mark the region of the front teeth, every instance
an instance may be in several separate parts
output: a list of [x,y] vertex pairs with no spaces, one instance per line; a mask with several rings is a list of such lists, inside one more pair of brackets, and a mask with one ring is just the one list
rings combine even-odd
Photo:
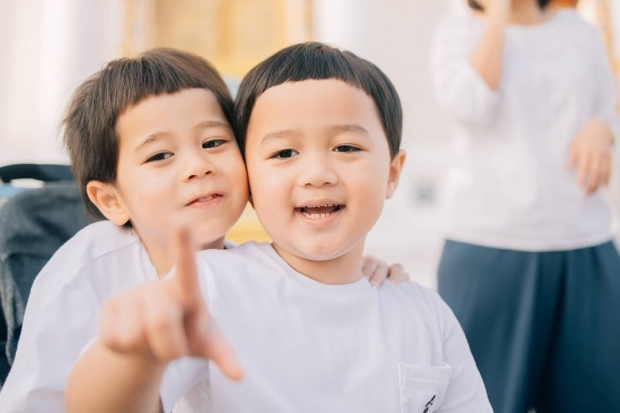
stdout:
[[214,198],[214,195],[209,195],[209,196],[197,199],[196,202],[207,202]]
[[306,217],[313,220],[318,220],[326,217],[329,215],[331,215],[331,213],[329,214],[324,213],[318,214],[311,214],[307,212],[303,211],[301,213]]
[[[313,220],[319,220],[325,218],[330,215],[336,212],[340,209],[338,204],[326,204],[328,205],[312,206],[308,206],[301,208],[301,213],[307,218]],[[332,212],[324,213],[313,213],[306,211],[317,208],[336,208]]]

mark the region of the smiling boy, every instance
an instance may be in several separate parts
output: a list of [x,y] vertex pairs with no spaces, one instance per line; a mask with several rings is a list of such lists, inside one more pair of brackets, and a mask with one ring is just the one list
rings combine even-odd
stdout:
[[[72,166],[87,208],[93,215],[110,220],[88,225],[58,250],[36,278],[29,298],[15,362],[0,395],[0,412],[63,412],[65,386],[71,370],[84,346],[96,336],[101,305],[108,298],[165,275],[175,265],[171,240],[174,228],[181,224],[190,228],[198,249],[222,249],[225,245],[225,234],[237,220],[247,204],[248,190],[245,166],[232,130],[233,101],[219,73],[205,60],[189,53],[172,49],[154,49],[134,58],[116,59],[89,78],[76,90],[68,107],[64,121],[64,140],[71,156]],[[374,284],[381,283],[388,271],[387,265],[370,258],[364,268]],[[196,387],[180,404],[187,410],[197,409],[202,403],[200,387]]]
[[30,294],[15,360],[0,396],[0,412],[64,412],[64,389],[71,370],[84,346],[95,337],[101,304],[109,297],[165,275],[175,265],[169,242],[172,229],[181,224],[192,228],[192,235],[200,249],[224,248],[226,233],[237,220],[247,204],[248,191],[245,167],[231,127],[233,100],[219,73],[205,59],[174,49],[154,49],[135,58],[114,60],[82,84],[75,92],[67,109],[64,121],[64,140],[70,154],[73,170],[88,210],[95,216],[110,219],[89,225],[60,248],[37,276]]
[[[414,283],[386,284],[375,290],[363,281],[360,266],[365,237],[380,216],[384,200],[394,194],[406,155],[399,149],[402,126],[402,113],[398,96],[388,78],[376,66],[354,55],[317,43],[305,43],[282,50],[253,69],[242,82],[235,106],[235,131],[246,160],[253,204],[273,244],[248,243],[229,251],[199,252],[195,264],[185,234],[181,239],[175,276],[138,288],[111,301],[101,316],[101,339],[88,349],[74,370],[68,386],[67,405],[70,412],[157,411],[159,384],[163,409],[169,412],[175,400],[197,381],[208,378],[209,411],[218,412],[491,412],[485,390],[457,320],[437,295]],[[169,362],[185,355],[210,358],[222,369],[185,357],[174,365]],[[223,340],[215,319],[229,342]]]

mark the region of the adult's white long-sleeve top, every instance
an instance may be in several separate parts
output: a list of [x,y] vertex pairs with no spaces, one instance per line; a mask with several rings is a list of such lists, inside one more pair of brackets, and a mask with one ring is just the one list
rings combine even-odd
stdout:
[[612,213],[605,191],[599,190],[588,198],[577,182],[577,172],[567,168],[570,145],[580,130],[592,119],[602,120],[617,137],[616,89],[604,46],[597,29],[584,21],[573,10],[561,10],[544,23],[531,26],[508,25],[505,33],[501,82],[497,91],[490,88],[471,64],[471,57],[479,44],[486,22],[472,14],[452,15],[445,19],[436,34],[432,64],[432,75],[437,97],[455,121],[454,135],[456,151],[454,170],[450,177],[450,211],[447,226],[447,238],[490,247],[532,251],[563,250],[593,246],[612,239]]

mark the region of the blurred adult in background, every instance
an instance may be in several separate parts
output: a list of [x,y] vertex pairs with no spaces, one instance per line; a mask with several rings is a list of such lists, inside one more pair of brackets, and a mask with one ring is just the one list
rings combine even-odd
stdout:
[[439,292],[461,321],[496,413],[526,412],[535,407],[537,412],[611,412],[620,409],[620,257],[612,242],[612,210],[601,188],[607,184],[610,174],[612,146],[618,130],[614,82],[603,44],[597,29],[583,21],[572,9],[548,10],[548,0],[469,0],[470,13],[446,18],[438,32],[434,48],[433,75],[438,97],[454,119],[457,157],[447,236],[438,271]]

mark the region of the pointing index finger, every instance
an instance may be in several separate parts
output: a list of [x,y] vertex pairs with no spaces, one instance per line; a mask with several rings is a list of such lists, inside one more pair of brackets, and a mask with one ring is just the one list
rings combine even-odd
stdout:
[[190,306],[194,305],[198,301],[202,299],[200,292],[200,285],[198,279],[194,248],[190,232],[188,228],[183,226],[179,228],[176,234],[174,243],[176,262],[175,278],[179,293],[183,303]]

